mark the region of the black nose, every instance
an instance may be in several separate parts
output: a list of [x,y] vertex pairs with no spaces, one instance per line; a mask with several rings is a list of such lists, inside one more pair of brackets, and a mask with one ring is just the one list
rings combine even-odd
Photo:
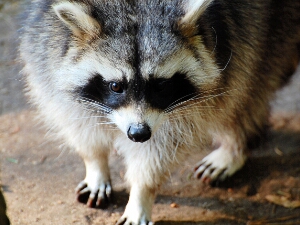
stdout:
[[143,123],[144,124],[139,123],[137,124],[132,124],[129,128],[127,134],[129,139],[135,142],[144,142],[150,139],[151,135],[151,130],[149,126],[147,124]]

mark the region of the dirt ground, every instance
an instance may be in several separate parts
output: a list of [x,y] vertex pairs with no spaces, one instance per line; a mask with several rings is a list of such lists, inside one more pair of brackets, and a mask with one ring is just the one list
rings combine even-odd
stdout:
[[[84,178],[85,172],[83,163],[78,156],[65,146],[58,142],[53,142],[47,137],[46,132],[34,119],[34,110],[27,105],[22,93],[22,82],[18,74],[19,68],[14,59],[16,42],[18,38],[16,31],[19,26],[15,18],[22,9],[20,0],[0,1],[0,162],[1,166],[0,175],[0,182],[8,207],[8,215],[13,225],[68,225],[72,224],[85,225],[110,225],[115,223],[121,215],[127,202],[128,196],[126,185],[123,180],[124,170],[121,159],[116,155],[112,154],[110,163],[111,167],[112,181],[115,192],[114,202],[107,210],[91,209],[75,201],[74,187]],[[187,161],[171,174],[168,182],[161,187],[153,209],[153,219],[156,225],[210,225],[214,224],[223,225],[261,225],[265,224],[276,225],[293,225],[300,224],[300,66],[289,85],[277,93],[276,99],[271,103],[272,111],[270,118],[271,127],[268,132],[265,140],[258,149],[253,150],[245,167],[233,177],[226,182],[212,187],[192,178],[192,172],[194,163],[202,158],[207,152],[200,153]]]

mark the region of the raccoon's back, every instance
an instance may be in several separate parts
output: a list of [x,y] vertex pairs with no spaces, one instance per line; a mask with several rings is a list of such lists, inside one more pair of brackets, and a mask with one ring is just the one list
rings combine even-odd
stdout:
[[[203,37],[206,47],[215,53],[216,60],[220,68],[224,68],[228,62],[231,54],[236,54],[242,63],[249,64],[253,63],[253,66],[257,67],[257,71],[261,71],[262,76],[266,72],[280,66],[285,65],[285,59],[296,53],[296,49],[300,42],[300,1],[288,0],[284,1],[280,0],[222,0],[213,2],[200,19],[199,24],[199,34]],[[287,64],[290,64],[291,59],[287,59]],[[279,58],[282,61],[278,64]]]

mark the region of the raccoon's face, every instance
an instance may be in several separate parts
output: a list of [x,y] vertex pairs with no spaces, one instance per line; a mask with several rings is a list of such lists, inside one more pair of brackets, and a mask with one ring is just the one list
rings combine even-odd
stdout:
[[[54,6],[54,10],[58,16],[73,33],[69,49],[66,55],[68,71],[70,76],[64,79],[65,86],[72,87],[75,97],[87,107],[92,108],[105,115],[123,132],[134,142],[143,142],[147,141],[163,121],[168,118],[171,112],[175,113],[178,106],[194,100],[201,95],[201,90],[211,87],[218,76],[219,72],[209,54],[205,49],[199,36],[188,37],[183,34],[187,31],[192,32],[194,21],[208,1],[190,0],[184,4],[179,1],[168,1],[161,3],[152,0],[139,2],[124,1],[99,1],[86,5],[72,2],[64,2]],[[197,11],[193,6],[198,2]]]

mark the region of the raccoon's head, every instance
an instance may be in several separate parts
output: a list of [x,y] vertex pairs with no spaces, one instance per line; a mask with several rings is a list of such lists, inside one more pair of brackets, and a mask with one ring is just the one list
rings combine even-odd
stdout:
[[213,86],[219,74],[219,70],[204,45],[200,36],[196,34],[196,22],[211,1],[199,0],[173,0],[159,1],[153,0],[135,1],[115,0],[109,1],[70,1],[62,2],[53,6],[58,17],[71,32],[70,38],[66,52],[63,72],[64,76],[61,86],[66,89],[73,90],[75,97],[81,101],[85,107],[92,108],[108,117],[122,131],[134,142],[144,142],[150,139],[153,133],[160,128],[160,124],[170,117],[170,113],[176,113],[176,109],[187,102],[195,100],[201,93],[201,91]]

